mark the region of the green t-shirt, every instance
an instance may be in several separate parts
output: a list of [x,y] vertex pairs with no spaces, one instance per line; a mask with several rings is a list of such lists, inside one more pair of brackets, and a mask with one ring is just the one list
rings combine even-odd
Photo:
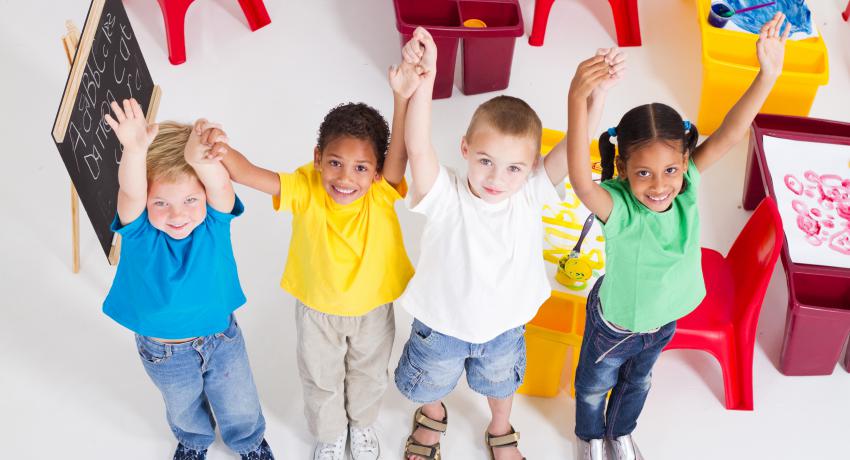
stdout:
[[695,309],[706,295],[701,266],[701,249],[699,243],[699,220],[697,197],[700,175],[691,159],[684,178],[686,184],[685,189],[675,197],[670,209],[660,213],[651,211],[634,196],[626,180],[612,179],[601,184],[612,196],[613,206],[609,219],[602,226],[606,242],[606,272],[599,294],[605,319],[621,327],[638,332],[648,331],[683,317]]

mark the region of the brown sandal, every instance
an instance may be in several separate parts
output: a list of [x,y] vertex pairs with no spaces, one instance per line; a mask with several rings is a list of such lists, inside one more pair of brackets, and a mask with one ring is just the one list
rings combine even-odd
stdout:
[[413,436],[413,432],[420,427],[444,434],[447,427],[448,414],[445,405],[441,402],[445,415],[442,420],[434,420],[422,413],[422,407],[419,407],[414,414],[412,431],[405,444],[404,458],[405,460],[411,455],[415,455],[427,460],[441,460],[440,441],[431,445],[424,445],[417,442]]
[[[495,455],[493,449],[500,448],[518,446],[518,442],[520,438],[520,433],[515,431],[511,425],[511,431],[504,435],[499,436],[491,435],[489,431],[485,431],[485,441],[491,460],[495,460]],[[526,460],[524,456],[522,460]]]

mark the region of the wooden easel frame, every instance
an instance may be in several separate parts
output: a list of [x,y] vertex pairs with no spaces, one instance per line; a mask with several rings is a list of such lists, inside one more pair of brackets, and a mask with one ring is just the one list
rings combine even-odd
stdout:
[[[71,219],[72,241],[72,273],[80,273],[80,245],[79,222],[79,197],[75,187],[71,181]],[[78,29],[71,20],[66,21],[67,34],[62,37],[62,42],[71,72],[75,70],[73,66],[74,57],[80,42],[80,34]],[[155,84],[151,97],[146,118],[147,123],[153,123],[157,113],[162,90]],[[115,234],[108,258],[110,265],[117,265],[120,257],[121,240],[120,235]],[[78,86],[80,78],[85,67],[83,59],[77,69],[81,69],[68,80],[69,87]],[[98,20],[100,16],[99,12],[103,6],[104,0],[96,0],[94,8],[98,8],[98,14],[94,16],[89,15],[89,20]],[[54,131],[54,138],[61,141],[67,128],[67,116],[61,132]],[[65,97],[77,97],[74,91],[73,96],[69,96],[72,92],[65,90]],[[87,41],[86,56],[91,44],[91,37]],[[64,100],[61,107],[71,107]],[[86,30],[93,30],[92,26]]]

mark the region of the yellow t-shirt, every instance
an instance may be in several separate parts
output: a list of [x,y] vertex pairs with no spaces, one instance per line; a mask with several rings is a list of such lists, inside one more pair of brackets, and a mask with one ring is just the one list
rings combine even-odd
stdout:
[[309,307],[327,314],[345,316],[364,315],[376,307],[393,301],[401,295],[414,272],[405,250],[400,227],[393,204],[407,192],[404,180],[396,189],[383,179],[372,184],[364,196],[347,205],[336,204],[322,186],[320,175],[311,162],[292,173],[280,173],[281,196],[273,198],[274,210],[293,212],[292,233],[287,262],[280,286]]

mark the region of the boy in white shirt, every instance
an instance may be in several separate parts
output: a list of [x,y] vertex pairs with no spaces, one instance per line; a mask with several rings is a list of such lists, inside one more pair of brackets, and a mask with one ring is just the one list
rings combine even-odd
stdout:
[[[395,372],[395,384],[408,399],[424,404],[415,412],[413,432],[406,442],[405,455],[409,460],[441,459],[439,436],[446,430],[447,412],[441,401],[455,386],[465,368],[470,388],[487,397],[492,416],[484,437],[492,459],[523,459],[517,447],[519,436],[509,422],[513,394],[521,383],[525,368],[524,324],[531,320],[551,292],[542,257],[542,206],[560,201],[556,186],[564,180],[567,172],[566,148],[562,142],[540,160],[541,123],[535,112],[522,100],[504,95],[478,106],[460,146],[469,168],[465,176],[440,165],[430,139],[431,98],[436,70],[436,46],[428,31],[419,27],[403,50],[404,61],[418,65],[420,83],[409,103],[405,135],[412,178],[410,209],[427,217],[417,269],[398,303],[414,316],[412,331]],[[598,106],[593,95],[588,106]]]

